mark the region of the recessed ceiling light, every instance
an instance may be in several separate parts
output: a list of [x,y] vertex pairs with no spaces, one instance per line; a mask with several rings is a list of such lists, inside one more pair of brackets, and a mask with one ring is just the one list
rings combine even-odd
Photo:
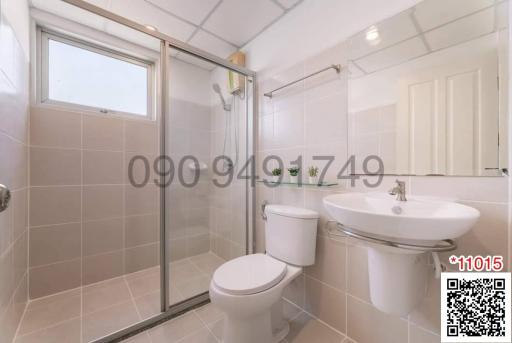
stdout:
[[380,41],[380,36],[378,28],[376,26],[372,26],[368,28],[366,32],[366,40],[370,42],[372,44],[378,44]]
[[145,25],[146,29],[153,31],[158,31],[157,28],[151,25]]

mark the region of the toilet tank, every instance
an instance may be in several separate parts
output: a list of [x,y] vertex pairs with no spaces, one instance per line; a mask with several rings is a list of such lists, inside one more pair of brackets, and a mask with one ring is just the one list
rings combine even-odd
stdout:
[[306,266],[313,265],[315,261],[316,238],[317,232],[317,224],[319,216],[317,212],[307,209],[289,206],[279,205],[267,205],[265,208],[266,219],[265,228],[265,234],[266,252],[271,256],[284,262],[299,266]]

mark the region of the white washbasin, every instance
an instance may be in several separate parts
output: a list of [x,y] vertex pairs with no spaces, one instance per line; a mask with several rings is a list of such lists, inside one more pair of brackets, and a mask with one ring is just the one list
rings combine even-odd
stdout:
[[348,227],[370,235],[407,240],[427,240],[432,241],[457,238],[469,231],[476,222],[480,215],[479,211],[471,207],[449,201],[416,197],[408,197],[408,201],[404,202],[396,201],[394,197],[384,193],[347,193],[327,196],[323,200],[324,206],[332,217],[340,223]]

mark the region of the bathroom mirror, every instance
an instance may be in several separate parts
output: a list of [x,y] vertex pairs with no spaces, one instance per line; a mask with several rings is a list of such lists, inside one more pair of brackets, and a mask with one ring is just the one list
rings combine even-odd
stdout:
[[508,71],[508,1],[480,0],[425,0],[414,7],[373,25],[348,40],[349,96],[349,153],[361,161],[375,154],[381,158],[385,174],[412,175],[483,176],[501,176],[507,171]]

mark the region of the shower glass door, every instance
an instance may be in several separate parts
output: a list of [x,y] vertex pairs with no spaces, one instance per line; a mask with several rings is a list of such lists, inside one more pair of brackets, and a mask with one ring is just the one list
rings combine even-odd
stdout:
[[166,193],[166,216],[169,268],[169,301],[171,305],[207,293],[215,269],[228,260],[244,255],[248,252],[248,204],[250,183],[247,177],[252,167],[249,157],[248,128],[248,94],[252,94],[252,85],[246,77],[220,66],[177,50],[171,49],[169,72],[169,113],[166,134],[166,150],[175,168],[174,178]]

